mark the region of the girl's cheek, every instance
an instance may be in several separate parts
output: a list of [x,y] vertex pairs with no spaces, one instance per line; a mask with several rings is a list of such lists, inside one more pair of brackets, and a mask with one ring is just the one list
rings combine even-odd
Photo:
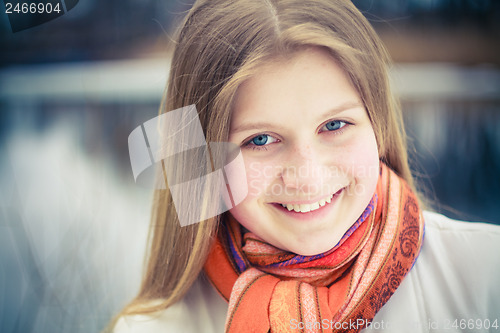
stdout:
[[376,184],[379,174],[379,158],[377,144],[373,131],[360,131],[354,140],[349,140],[349,142],[339,147],[334,155],[337,157],[335,161],[336,165],[349,180],[351,185],[348,190],[353,194],[362,195],[368,191],[372,192],[372,189]]
[[254,161],[250,161],[245,163],[246,170],[246,174],[248,190],[248,194],[247,199],[258,198],[265,194],[266,190],[273,181],[275,177],[275,166],[271,164]]
[[360,147],[360,154],[354,156],[353,160],[353,164],[355,167],[355,178],[378,178],[379,170],[379,159],[377,146],[375,145],[371,147],[364,146]]
[[368,137],[369,140],[364,140],[358,145],[357,150],[359,153],[352,156],[354,174],[352,175],[355,181],[357,187],[356,190],[358,196],[372,196],[379,178],[380,166],[378,150],[376,141],[374,135],[372,137]]

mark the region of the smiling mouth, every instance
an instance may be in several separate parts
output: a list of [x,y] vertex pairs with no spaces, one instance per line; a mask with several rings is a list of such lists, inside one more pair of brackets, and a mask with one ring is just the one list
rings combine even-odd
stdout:
[[290,204],[282,203],[278,204],[285,208],[289,211],[294,211],[298,213],[307,213],[319,209],[327,204],[329,204],[334,196],[338,196],[343,189],[342,187],[340,190],[333,194],[316,202],[308,204]]

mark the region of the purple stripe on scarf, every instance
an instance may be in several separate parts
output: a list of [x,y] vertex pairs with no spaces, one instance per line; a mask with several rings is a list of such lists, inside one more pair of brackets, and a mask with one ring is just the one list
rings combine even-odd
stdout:
[[239,269],[240,273],[244,272],[247,268],[245,261],[241,255],[237,250],[237,248],[231,236],[229,228],[227,228],[227,234],[228,244],[232,254],[232,257],[234,260]]

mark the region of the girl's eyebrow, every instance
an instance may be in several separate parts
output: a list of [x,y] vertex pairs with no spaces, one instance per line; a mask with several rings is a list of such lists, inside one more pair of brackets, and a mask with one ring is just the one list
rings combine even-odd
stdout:
[[[232,130],[231,129],[231,134],[235,134],[240,132],[265,128],[283,129],[283,127],[277,124],[259,121],[260,122],[245,123],[239,126]],[[359,101],[348,101],[337,106],[331,109],[328,109],[328,111],[318,117],[320,121],[326,118],[329,118],[340,112],[355,108],[361,107],[364,105]]]
[[331,109],[319,116],[318,122],[324,119],[329,118],[335,115],[340,112],[356,108],[363,107],[363,103],[359,101],[347,101]]
[[266,122],[256,122],[252,123],[248,123],[241,125],[230,131],[232,135],[241,132],[252,130],[255,130],[265,128],[270,128],[283,129],[283,127],[278,125]]

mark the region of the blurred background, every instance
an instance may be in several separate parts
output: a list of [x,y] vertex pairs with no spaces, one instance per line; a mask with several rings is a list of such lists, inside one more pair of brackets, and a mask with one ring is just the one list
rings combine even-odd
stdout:
[[[180,0],[82,0],[64,15],[41,25],[13,33],[3,6],[0,19],[0,332],[99,332],[138,290],[149,219],[151,191],[134,183],[128,155],[127,138],[133,129],[156,115],[168,73],[172,31],[190,5]],[[454,218],[495,223],[500,223],[500,3],[495,0],[360,0],[354,2],[372,23],[386,44],[395,62],[391,73],[395,90],[401,99],[411,145],[413,167],[434,209]]]

